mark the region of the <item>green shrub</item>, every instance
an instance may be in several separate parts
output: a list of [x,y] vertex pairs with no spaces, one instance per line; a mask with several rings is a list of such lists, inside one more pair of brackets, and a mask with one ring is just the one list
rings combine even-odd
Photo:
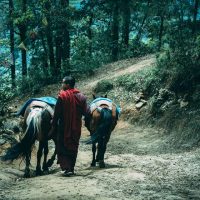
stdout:
[[97,93],[105,93],[110,90],[113,89],[113,85],[110,81],[104,80],[99,82],[98,82],[95,88],[94,87],[94,92]]
[[161,81],[159,77],[156,76],[158,69],[155,67],[151,68],[148,68],[138,72],[134,74],[128,75],[124,75],[119,77],[116,81],[116,85],[124,87],[126,90],[136,92],[142,91],[143,92],[148,96],[153,94],[158,90],[160,82]]
[[31,92],[33,95],[38,93],[43,86],[56,82],[56,78],[54,77],[52,77],[48,74],[49,73],[44,71],[39,68],[32,66],[33,67],[29,69],[29,76],[25,77],[22,77],[18,79],[18,85],[17,89],[18,93],[25,92]]
[[8,101],[15,95],[15,91],[12,90],[12,85],[10,83],[10,78],[8,77],[4,77],[4,79],[1,79],[0,82],[0,104],[4,105],[3,104],[3,103]]
[[106,55],[103,48],[100,48],[98,45],[98,50],[96,50],[92,52],[91,53],[90,48],[95,48],[94,46],[94,42],[89,40],[86,36],[83,35],[73,40],[72,47],[73,50],[70,62],[71,71],[77,73],[77,75],[82,76],[83,74],[88,75],[93,75],[93,71],[97,68],[104,64],[104,63],[108,63],[110,59],[109,56],[110,55]]
[[200,71],[199,69],[200,65],[200,61],[199,57],[200,53],[200,36],[199,36],[195,38],[191,36],[191,39],[189,36],[185,35],[183,40],[179,41],[180,39],[175,40],[171,39],[170,44],[170,48],[163,54],[159,57],[158,62],[158,67],[160,70],[157,76],[161,77],[163,84],[168,88],[173,91],[177,93],[192,92],[200,82]]

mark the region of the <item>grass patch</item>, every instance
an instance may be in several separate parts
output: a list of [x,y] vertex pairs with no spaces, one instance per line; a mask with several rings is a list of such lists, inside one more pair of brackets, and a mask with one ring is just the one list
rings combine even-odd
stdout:
[[147,68],[143,70],[133,74],[120,76],[115,82],[115,84],[118,88],[120,86],[125,88],[125,90],[133,92],[142,92],[148,96],[152,95],[159,89],[161,80],[156,74],[158,73],[158,68],[154,66],[153,67]]

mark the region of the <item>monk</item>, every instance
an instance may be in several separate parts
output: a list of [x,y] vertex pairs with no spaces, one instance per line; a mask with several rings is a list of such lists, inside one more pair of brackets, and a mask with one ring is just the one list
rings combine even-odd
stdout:
[[75,78],[71,76],[67,76],[63,78],[62,85],[62,89],[59,93],[52,122],[52,132],[56,131],[57,135],[57,146],[56,144],[57,151],[58,165],[59,163],[61,168],[64,172],[64,176],[70,176],[74,174],[74,169],[78,152],[79,143],[80,135],[81,137],[82,115],[86,116],[90,114],[88,106],[86,102],[86,98],[78,89],[74,88],[75,84]]

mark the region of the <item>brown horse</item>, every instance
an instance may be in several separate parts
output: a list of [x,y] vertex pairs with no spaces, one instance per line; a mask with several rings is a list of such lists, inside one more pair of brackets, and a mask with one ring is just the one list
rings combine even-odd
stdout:
[[[90,107],[91,113],[91,118],[88,127],[87,127],[91,135],[91,139],[86,143],[88,144],[92,144],[93,159],[92,160],[91,166],[96,166],[96,162],[98,162],[100,168],[105,168],[104,157],[106,150],[107,144],[110,138],[111,133],[114,129],[117,123],[118,117],[119,111],[118,113],[117,107],[111,100],[107,99],[107,95],[103,98],[97,98],[93,95],[94,100],[95,98],[95,103],[91,103]],[[97,149],[96,142],[98,145],[98,151]],[[97,156],[96,153],[96,149],[97,151]]]
[[[54,110],[54,108],[47,104],[47,103],[39,101],[32,101],[26,108],[25,112],[24,113],[23,129],[25,133],[25,134],[22,140],[7,151],[5,156],[3,156],[2,160],[6,161],[7,160],[13,160],[18,158],[21,156],[25,158],[26,162],[26,166],[25,170],[24,177],[30,177],[30,173],[29,164],[30,166],[31,153],[32,147],[36,140],[40,141],[39,142],[39,148],[37,154],[37,158],[36,175],[40,175],[42,174],[41,165],[41,159],[43,151],[44,149],[44,157],[43,166],[42,168],[44,172],[48,172],[48,168],[52,165],[56,155],[56,150],[50,160],[47,163],[48,147],[48,139],[52,139],[48,134],[51,128],[51,121]],[[54,141],[55,143],[55,138]]]

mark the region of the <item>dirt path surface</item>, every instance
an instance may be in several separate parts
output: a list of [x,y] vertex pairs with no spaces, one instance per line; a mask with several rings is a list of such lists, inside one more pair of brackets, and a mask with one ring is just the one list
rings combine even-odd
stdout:
[[20,168],[16,165],[1,165],[1,172],[0,181],[1,179],[0,199],[90,199],[175,199],[200,199],[200,149],[195,149],[189,152],[183,152],[179,153],[167,152],[163,148],[164,137],[160,131],[149,128],[142,129],[141,127],[135,127],[120,120],[117,129],[113,133],[107,149],[106,158],[106,169],[99,169],[98,166],[94,168],[90,168],[91,156],[90,146],[86,146],[81,143],[76,168],[76,176],[70,177],[63,177],[59,167],[55,164],[48,175],[26,179],[21,178],[23,174],[22,165]]
[[97,75],[92,78],[90,78],[90,81],[83,82],[81,85],[83,85],[87,87],[87,89],[89,89],[95,86],[99,81],[104,80],[109,80],[114,79],[122,75],[129,74],[136,72],[144,68],[144,67],[146,68],[152,66],[155,62],[155,56],[153,55],[148,55],[150,56],[142,57],[141,59],[130,61],[123,61],[122,65],[120,62],[120,61],[106,66],[101,68],[101,69]]
[[[52,199],[64,199],[69,200],[73,199],[77,200],[82,199],[87,200],[94,199],[101,200],[128,199],[132,200],[149,199],[166,199],[171,200],[196,199],[200,199],[200,149],[198,148],[189,151],[179,152],[177,150],[168,148],[167,137],[162,130],[157,130],[153,128],[145,128],[132,125],[126,122],[121,119],[113,132],[110,140],[108,146],[105,159],[106,165],[106,169],[100,169],[97,167],[90,167],[92,155],[91,146],[87,146],[80,142],[80,147],[75,170],[76,175],[72,177],[63,177],[58,165],[55,163],[50,170],[50,174],[37,177],[34,176],[25,180],[23,177],[24,161],[20,165],[20,160],[10,163],[4,163],[0,162],[0,199]],[[145,66],[153,63],[155,59],[151,57],[132,65],[125,70],[113,67],[113,70],[116,69],[118,75],[121,74],[133,72],[138,70]],[[87,93],[91,93],[90,89],[96,79],[92,79],[88,85],[83,82],[81,87],[85,90],[88,88]],[[32,170],[35,170],[36,154],[33,150]],[[88,132],[83,127],[82,141],[88,137]],[[99,74],[98,79],[99,80],[110,76],[109,72],[105,75]],[[50,155],[53,150],[53,144],[50,143]],[[117,75],[113,75],[113,78]]]

